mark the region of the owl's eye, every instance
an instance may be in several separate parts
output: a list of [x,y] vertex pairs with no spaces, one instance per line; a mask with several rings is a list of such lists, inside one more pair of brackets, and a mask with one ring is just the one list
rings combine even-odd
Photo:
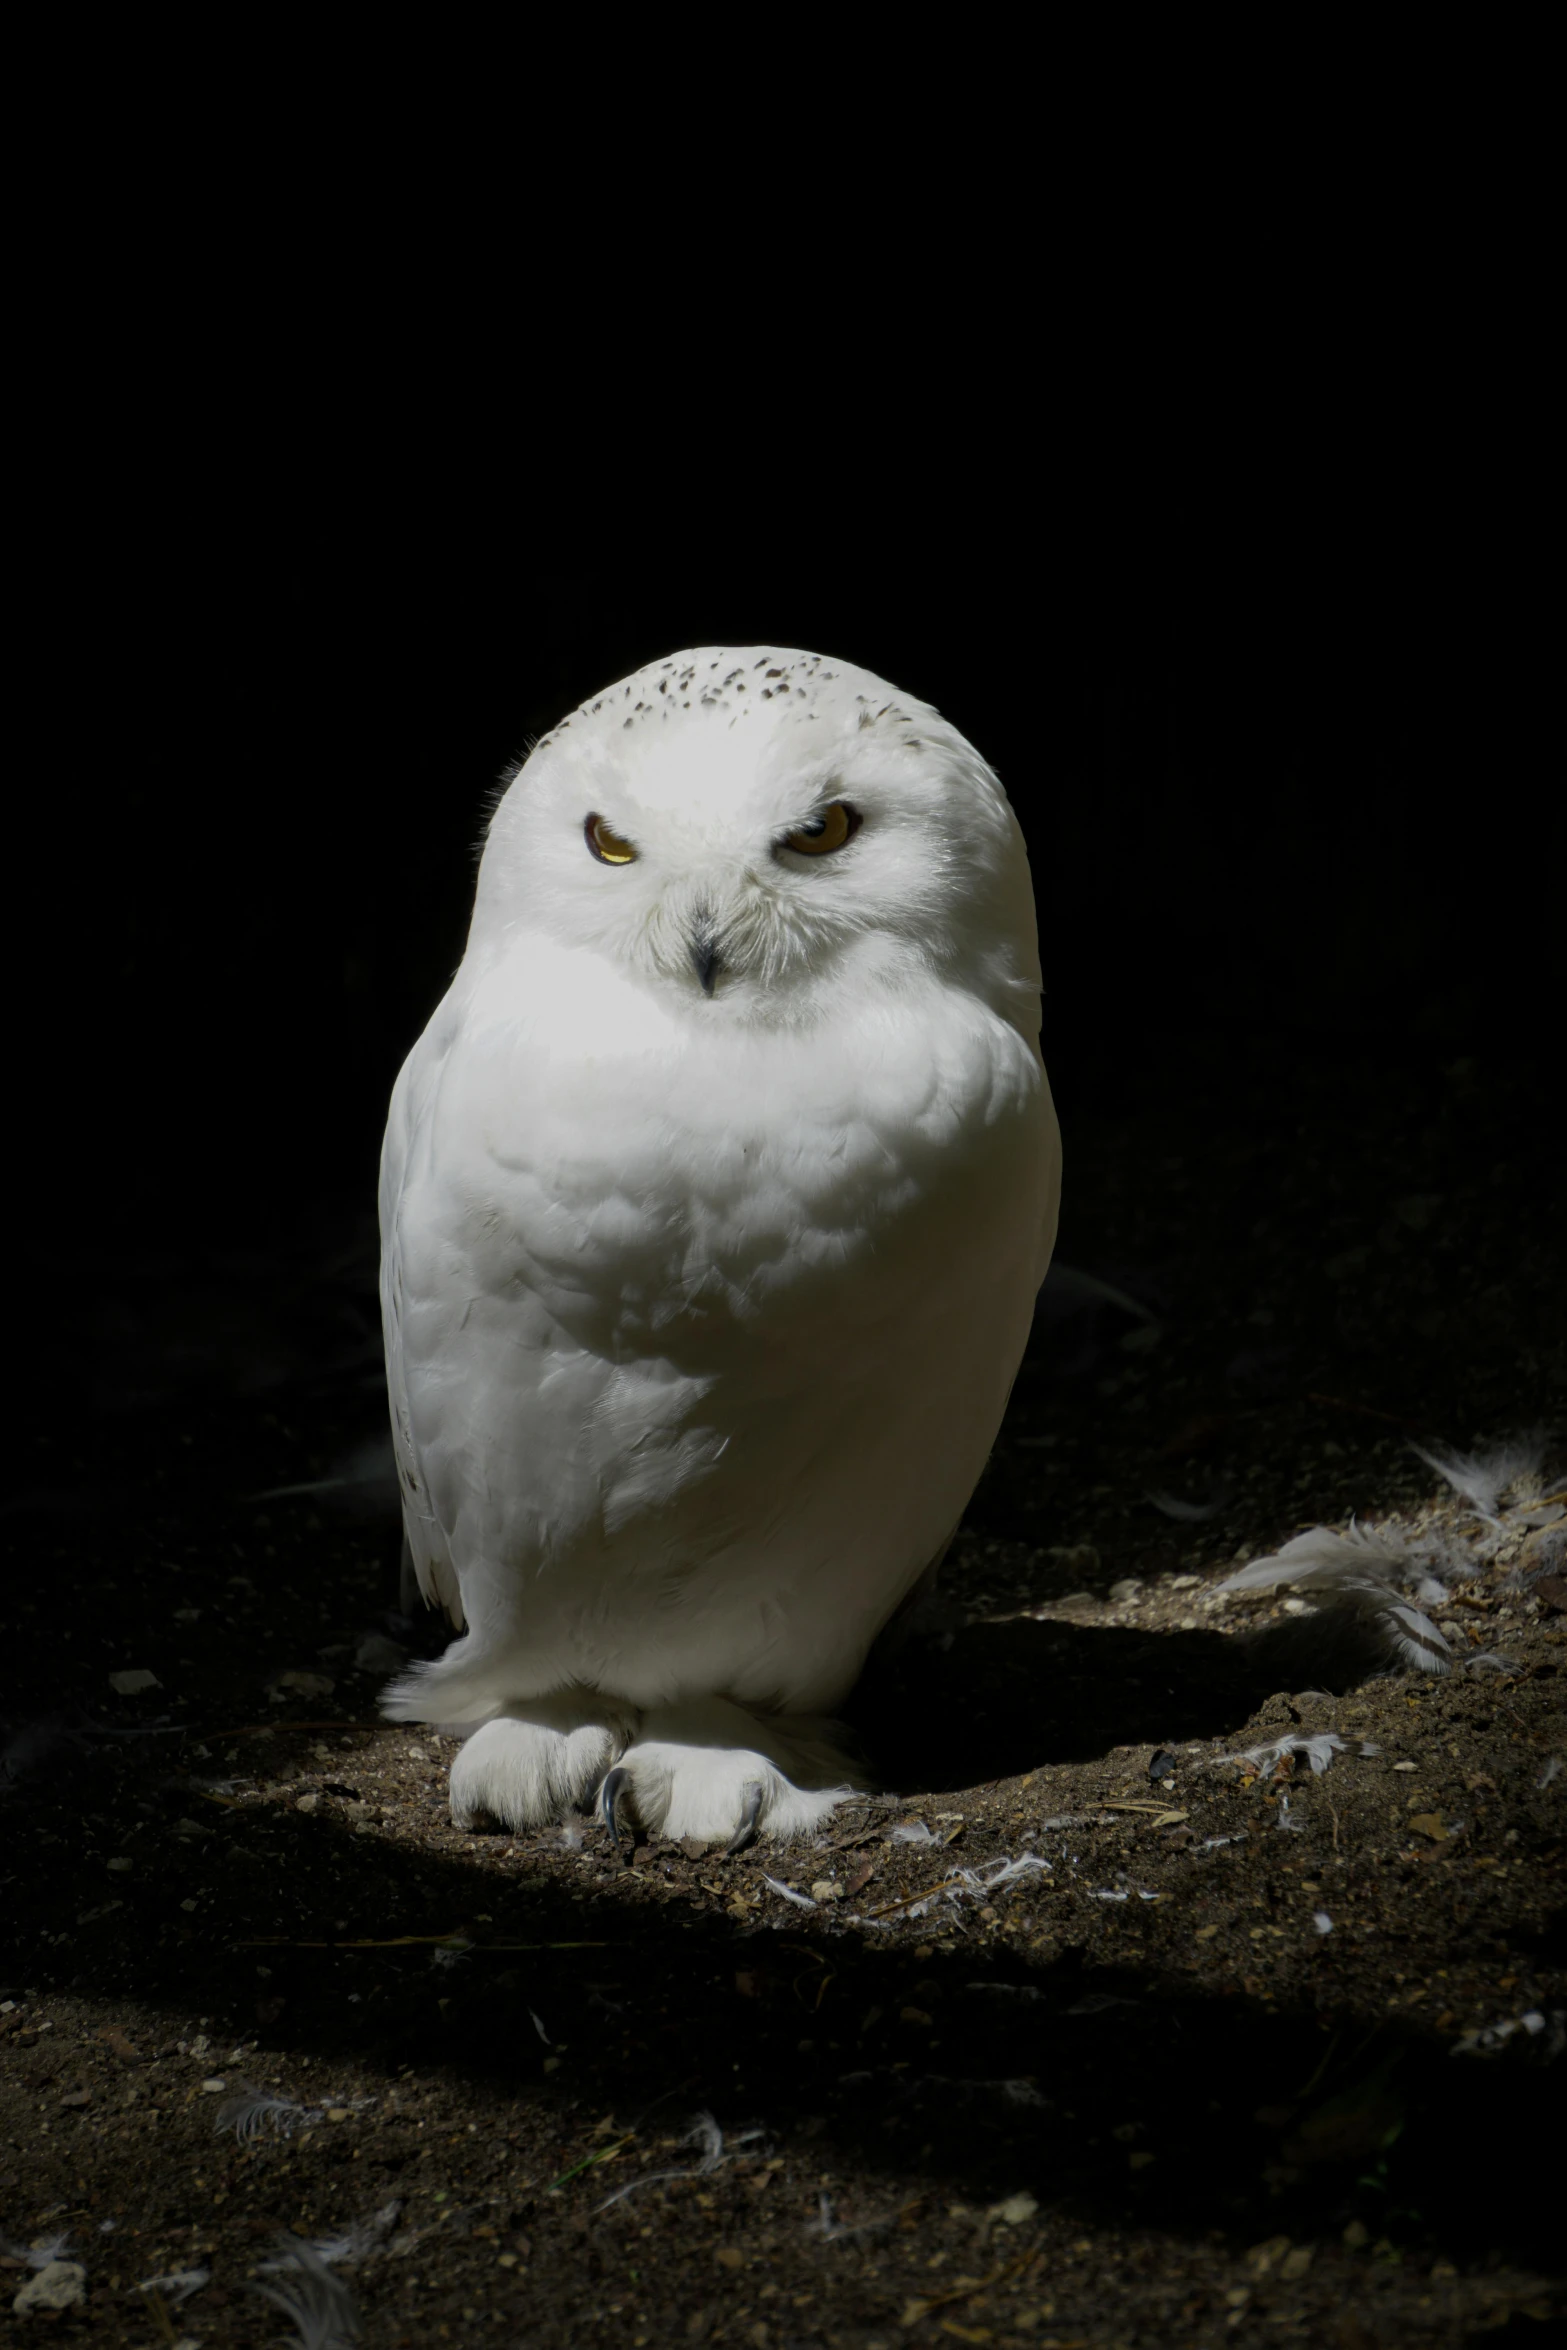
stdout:
[[602,817],[596,814],[589,814],[585,821],[584,829],[587,846],[594,857],[601,862],[613,865],[625,865],[636,860],[638,853],[634,845],[615,832]]
[[833,802],[825,809],[821,816],[787,833],[780,845],[805,856],[821,856],[839,849],[852,839],[862,821],[860,815],[845,802]]

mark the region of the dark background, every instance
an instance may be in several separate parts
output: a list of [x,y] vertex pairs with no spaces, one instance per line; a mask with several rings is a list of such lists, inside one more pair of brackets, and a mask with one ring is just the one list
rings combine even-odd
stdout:
[[250,512],[143,512],[69,567],[48,622],[57,678],[44,758],[21,797],[12,1072],[21,1098],[47,1108],[36,1178],[40,1264],[51,1279],[87,1278],[96,1248],[264,1247],[372,1198],[380,1122],[395,1069],[460,957],[485,799],[504,763],[584,696],[650,658],[697,643],[801,645],[861,662],[943,709],[993,761],[1021,813],[1036,876],[1046,988],[1045,1049],[1068,1130],[1075,1106],[1112,1110],[1196,1038],[1243,1059],[1258,1040],[1433,1065],[1470,1055],[1529,1059],[1559,1033],[1559,952],[1551,903],[1562,864],[1562,796],[1531,714],[1543,639],[1499,552],[1436,500],[1416,525],[1378,505],[1369,480],[1335,502],[1293,482],[1282,453],[1271,476],[1229,506],[1102,510],[1082,486],[1068,515],[1039,467],[873,514],[852,557],[809,499],[680,543],[655,566],[646,533],[592,517],[542,534],[524,500],[456,500],[445,518]]

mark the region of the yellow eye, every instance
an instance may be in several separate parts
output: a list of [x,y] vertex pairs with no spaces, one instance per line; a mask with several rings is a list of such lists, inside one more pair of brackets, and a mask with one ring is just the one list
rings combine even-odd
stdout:
[[820,817],[785,834],[782,845],[802,855],[819,856],[833,852],[847,843],[860,828],[860,815],[846,803],[834,802],[827,807]]
[[599,861],[613,865],[625,865],[636,860],[638,852],[632,844],[614,831],[600,815],[590,814],[585,821],[585,838],[591,853]]

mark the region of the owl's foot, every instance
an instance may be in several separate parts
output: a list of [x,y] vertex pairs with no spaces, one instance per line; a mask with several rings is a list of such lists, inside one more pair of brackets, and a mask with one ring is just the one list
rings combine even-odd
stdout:
[[634,1819],[649,1831],[676,1839],[691,1837],[739,1852],[759,1834],[774,1839],[813,1833],[863,1781],[832,1741],[832,1725],[800,1717],[756,1717],[727,1700],[712,1698],[650,1711],[606,1780],[599,1802],[606,1821]]
[[635,1710],[602,1701],[587,1691],[575,1691],[515,1704],[505,1713],[483,1724],[469,1736],[450,1766],[449,1799],[453,1823],[464,1830],[479,1827],[488,1817],[515,1831],[548,1824],[573,1805],[585,1806],[637,1728]]

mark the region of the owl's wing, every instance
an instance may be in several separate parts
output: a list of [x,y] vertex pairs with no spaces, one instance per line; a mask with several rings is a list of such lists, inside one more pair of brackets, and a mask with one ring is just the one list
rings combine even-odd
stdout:
[[406,1542],[420,1591],[427,1603],[443,1608],[458,1630],[465,1625],[458,1578],[445,1532],[438,1521],[416,1442],[410,1405],[405,1334],[405,1245],[404,1207],[411,1155],[424,1145],[431,1099],[446,1052],[428,1030],[402,1069],[394,1089],[383,1147],[380,1178],[381,1297],[389,1403]]

